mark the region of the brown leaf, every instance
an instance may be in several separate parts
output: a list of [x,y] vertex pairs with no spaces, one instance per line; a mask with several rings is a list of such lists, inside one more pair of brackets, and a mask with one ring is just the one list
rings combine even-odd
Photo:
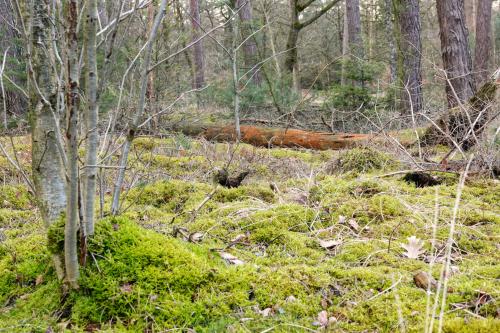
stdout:
[[436,280],[426,272],[422,271],[421,271],[414,275],[413,279],[416,286],[422,289],[426,290],[431,289],[429,290],[433,290],[436,288],[437,284]]
[[317,320],[320,325],[320,326],[325,327],[327,326],[329,322],[328,319],[328,314],[326,310],[322,310],[318,315]]
[[43,280],[43,275],[38,275],[36,279],[35,284],[37,286],[43,283],[44,279]]
[[338,240],[321,240],[320,238],[319,242],[320,246],[326,249],[330,249],[333,248],[342,244],[342,241]]
[[273,309],[269,307],[270,308],[267,308],[258,312],[264,317],[268,317],[272,315],[273,313]]

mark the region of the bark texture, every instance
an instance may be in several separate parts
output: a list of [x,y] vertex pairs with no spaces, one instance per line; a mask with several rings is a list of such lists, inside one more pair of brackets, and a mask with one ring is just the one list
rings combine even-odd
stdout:
[[71,0],[66,5],[66,21],[67,27],[66,38],[67,56],[66,73],[67,77],[66,96],[67,123],[66,134],[66,142],[68,161],[67,172],[68,192],[67,196],[68,200],[66,210],[66,218],[64,244],[64,256],[66,275],[66,280],[73,289],[78,287],[77,283],[79,276],[78,251],[78,239],[77,234],[79,226],[79,216],[78,212],[79,190],[78,159],[78,146],[79,98],[80,94],[79,87],[79,57],[77,28],[78,22],[78,0]]
[[94,234],[94,206],[96,194],[97,160],[97,152],[99,143],[98,126],[98,113],[97,93],[98,89],[97,66],[96,38],[98,19],[98,11],[97,0],[89,0],[87,10],[86,45],[87,55],[86,80],[87,109],[85,115],[85,124],[87,140],[86,143],[86,163],[84,171],[84,219],[83,224],[85,228],[85,235],[89,236]]
[[[319,132],[313,132],[295,129],[265,128],[245,125],[240,127],[241,133],[241,142],[261,147],[278,147],[305,148],[318,150],[339,149],[351,148],[364,143],[373,136],[366,134],[335,134]],[[190,136],[201,136],[208,140],[223,142],[237,140],[237,134],[234,126],[198,125],[187,124],[174,127],[173,131],[178,131]]]
[[476,84],[481,84],[487,80],[489,71],[491,54],[493,49],[492,44],[491,20],[492,14],[492,0],[477,0],[477,17],[481,17],[476,23],[476,42],[475,46],[474,69],[476,81]]
[[48,226],[60,219],[66,207],[66,186],[64,168],[64,158],[59,135],[59,119],[54,116],[58,111],[54,109],[57,104],[57,77],[51,65],[55,61],[53,46],[51,42],[51,35],[50,24],[54,19],[46,2],[42,0],[33,1],[31,12],[32,16],[31,25],[31,60],[28,69],[28,90],[31,94],[29,104],[31,116],[32,152],[32,171],[38,204],[40,208],[44,222]]
[[252,2],[249,0],[237,0],[236,5],[238,11],[239,8],[239,16],[241,24],[241,32],[244,40],[243,45],[243,50],[245,65],[245,72],[250,71],[249,75],[250,75],[254,84],[259,85],[262,83],[262,77],[259,68],[255,67],[258,62],[258,53],[256,40],[254,36],[253,25],[253,21]]
[[[201,40],[194,44],[193,49],[193,88],[198,89],[202,88],[205,84],[204,63],[204,56],[203,41]],[[195,41],[201,36],[200,32],[201,28],[200,13],[199,4],[199,0],[190,0],[190,10],[192,29],[192,40]]]
[[363,58],[363,41],[361,35],[361,28],[360,7],[359,0],[346,0],[345,5],[345,20],[346,34],[344,37],[347,41],[347,49],[344,53],[352,55],[358,58]]
[[395,13],[397,18],[399,31],[398,32],[398,44],[400,60],[399,79],[403,89],[401,93],[401,107],[402,113],[418,113],[421,111],[423,102],[422,87],[421,52],[422,52],[421,37],[421,29],[419,5],[419,0],[394,0]]
[[472,70],[472,63],[468,41],[468,33],[465,21],[463,0],[437,0],[437,11],[440,30],[440,36],[443,65],[447,77],[446,90],[448,105],[451,108],[456,106],[462,102],[466,101],[474,95],[475,91],[475,85]]

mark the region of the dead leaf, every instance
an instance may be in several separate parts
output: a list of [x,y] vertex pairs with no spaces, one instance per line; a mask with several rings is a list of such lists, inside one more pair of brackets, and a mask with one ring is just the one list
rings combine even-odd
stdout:
[[258,312],[264,317],[268,317],[272,315],[273,311],[273,309],[269,307],[270,308],[267,308]]
[[318,315],[317,319],[320,325],[321,326],[326,327],[328,324],[328,314],[326,310],[322,310]]
[[339,217],[339,223],[341,224],[345,224],[346,220],[346,217],[341,215]]
[[37,286],[43,283],[44,279],[43,280],[43,275],[38,275],[36,279],[35,284]]
[[359,232],[360,228],[358,223],[353,219],[349,219],[348,222],[349,227],[354,231],[357,232]]
[[231,254],[226,252],[219,252],[219,255],[230,264],[237,265],[243,265],[244,263],[244,262]]
[[436,288],[437,284],[436,280],[426,272],[422,271],[421,271],[414,275],[413,279],[416,286],[422,289],[426,290],[431,289],[429,290],[433,290]]
[[326,249],[330,249],[333,248],[342,244],[342,241],[338,240],[321,240],[320,238],[319,242],[320,246]]
[[194,232],[189,235],[189,241],[195,243],[199,242],[203,239],[204,235],[203,233],[199,232]]
[[408,238],[408,244],[401,244],[401,247],[405,249],[407,251],[402,254],[408,258],[413,259],[418,259],[420,255],[424,253],[425,251],[426,250],[422,250],[423,244],[424,242],[416,237],[417,236],[412,236]]
[[285,299],[286,304],[287,303],[291,303],[296,301],[297,300],[295,296],[291,295],[289,296]]

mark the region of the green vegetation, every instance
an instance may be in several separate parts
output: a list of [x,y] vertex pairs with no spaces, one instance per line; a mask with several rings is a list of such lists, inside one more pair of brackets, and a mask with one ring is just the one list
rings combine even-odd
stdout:
[[[456,194],[457,176],[450,176],[438,187],[418,188],[401,180],[401,176],[374,178],[397,165],[391,156],[372,149],[355,149],[339,153],[256,149],[243,145],[236,149],[230,171],[235,172],[246,167],[253,172],[240,188],[213,190],[207,160],[217,166],[224,165],[228,145],[211,146],[209,152],[194,141],[181,155],[172,156],[167,147],[175,147],[175,139],[137,141],[134,150],[147,153],[131,162],[135,170],[146,170],[159,176],[139,184],[126,193],[122,216],[104,218],[96,225],[96,235],[89,241],[87,263],[82,272],[79,290],[67,293],[57,279],[51,261],[52,253],[61,251],[63,224],[52,225],[48,234],[54,246],[47,247],[47,234],[25,188],[20,185],[3,185],[0,193],[0,331],[25,332],[65,331],[139,332],[172,329],[201,332],[302,332],[319,329],[314,323],[323,309],[336,319],[327,329],[333,332],[389,332],[397,330],[399,307],[408,332],[421,332],[425,321],[426,293],[413,283],[413,274],[429,268],[423,257],[430,255],[435,198],[437,192],[440,209],[436,245],[443,249]],[[498,242],[500,193],[498,183],[490,180],[470,179],[464,190],[453,251],[454,272],[449,281],[450,288],[443,332],[494,332],[500,330],[500,321],[497,317],[499,267]],[[401,246],[413,234],[423,240],[425,253],[420,259],[405,258]],[[460,305],[477,301],[481,293],[492,298],[484,306],[461,310]],[[337,245],[328,249],[321,246],[319,240],[338,240]],[[432,274],[437,280],[442,264],[439,255]],[[222,257],[228,253],[239,261]],[[329,169],[334,164],[333,172],[316,171]]]

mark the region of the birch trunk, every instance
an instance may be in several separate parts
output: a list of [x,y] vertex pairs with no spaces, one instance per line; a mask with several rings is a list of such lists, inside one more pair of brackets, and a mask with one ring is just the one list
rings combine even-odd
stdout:
[[79,87],[79,60],[77,27],[78,21],[78,0],[70,0],[66,6],[67,42],[67,79],[66,96],[67,122],[66,137],[68,164],[68,183],[67,194],[68,200],[66,211],[65,237],[64,242],[65,258],[66,280],[70,287],[74,288],[78,287],[77,281],[79,276],[78,253],[77,243],[78,219],[78,187],[79,183],[78,170],[78,141]]
[[87,9],[86,45],[87,57],[86,87],[87,93],[87,111],[85,115],[87,140],[86,145],[86,163],[84,171],[84,201],[83,205],[84,209],[84,219],[83,223],[85,230],[85,236],[90,236],[94,234],[94,227],[95,221],[94,207],[96,195],[97,156],[99,142],[98,127],[98,109],[97,96],[98,84],[97,71],[96,48],[96,38],[98,18],[97,0],[90,0]]
[[51,23],[54,19],[49,7],[44,0],[38,0],[33,2],[31,10],[32,15],[31,28],[31,39],[28,63],[28,90],[30,94],[29,108],[31,115],[32,155],[32,171],[37,200],[44,222],[47,227],[56,221],[60,219],[66,207],[66,187],[63,157],[59,148],[58,136],[58,111],[53,109],[57,104],[57,76],[53,69],[52,63],[55,63],[53,45],[51,41]]
[[160,24],[165,14],[166,8],[167,0],[162,0],[158,13],[156,15],[155,20],[144,50],[144,61],[142,66],[140,82],[141,88],[138,105],[135,113],[131,122],[130,121],[128,132],[125,143],[123,145],[119,165],[119,169],[114,188],[112,204],[111,210],[113,215],[118,215],[120,194],[124,179],[125,171],[132,142],[135,137],[137,129],[145,108],[145,100],[148,82],[148,74],[150,66],[153,46]]

